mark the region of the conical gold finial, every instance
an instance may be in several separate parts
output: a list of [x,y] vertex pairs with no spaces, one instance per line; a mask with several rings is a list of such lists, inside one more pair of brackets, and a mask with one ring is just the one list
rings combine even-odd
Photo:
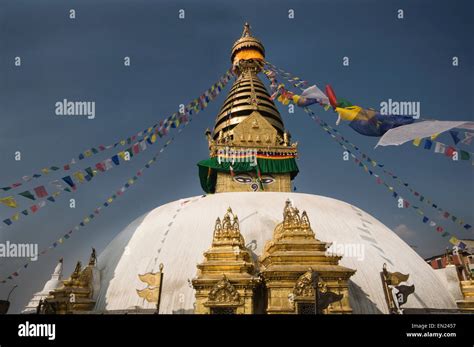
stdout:
[[251,32],[251,28],[250,23],[246,22],[243,29],[242,35],[234,44],[232,48],[231,55],[231,60],[233,64],[237,62],[234,59],[239,52],[244,52],[237,60],[244,59],[251,59],[264,60],[265,54],[265,50],[263,45],[260,40],[252,36]]
[[247,37],[251,36],[250,28],[251,30],[251,28],[248,22],[247,21],[244,25],[244,29],[242,35],[242,37]]

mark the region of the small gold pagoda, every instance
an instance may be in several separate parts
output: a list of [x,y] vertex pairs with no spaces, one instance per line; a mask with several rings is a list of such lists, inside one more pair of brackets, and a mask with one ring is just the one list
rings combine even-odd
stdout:
[[241,38],[234,43],[231,53],[231,58],[234,72],[237,77],[216,119],[213,132],[206,130],[210,154],[210,159],[198,162],[201,185],[204,191],[208,193],[247,191],[266,191],[287,192],[291,191],[291,180],[298,174],[298,168],[295,160],[297,156],[297,143],[291,143],[291,136],[285,129],[281,116],[264,85],[258,76],[264,66],[265,52],[263,45],[259,40],[251,35],[250,26],[246,22]]
[[94,276],[97,276],[96,262],[97,262],[95,249],[93,249],[87,266],[83,269],[81,262],[78,261],[74,270],[70,277],[62,282],[62,286],[50,292],[50,294],[47,298],[40,302],[38,309],[38,313],[51,314],[67,314],[74,313],[89,312],[93,310],[95,305],[94,297]]
[[245,247],[244,239],[240,232],[238,219],[229,207],[221,222],[217,217],[214,231],[212,245],[210,249],[204,253],[205,261],[198,265],[198,276],[191,282],[196,292],[195,314],[254,314],[254,291],[259,282],[259,278],[255,274],[256,268],[251,254]]
[[[321,313],[352,313],[349,301],[348,280],[356,271],[339,265],[340,256],[327,256],[326,251],[330,244],[316,239],[305,210],[301,215],[298,209],[292,206],[291,202],[287,199],[283,213],[283,221],[275,227],[273,239],[267,242],[260,260],[261,272],[267,294],[267,313],[271,314],[280,313],[298,313],[303,314],[308,308],[314,312],[315,288],[319,288],[323,293],[329,291],[338,295],[342,295],[342,299],[331,304]],[[316,272],[320,280],[315,284],[310,282]]]

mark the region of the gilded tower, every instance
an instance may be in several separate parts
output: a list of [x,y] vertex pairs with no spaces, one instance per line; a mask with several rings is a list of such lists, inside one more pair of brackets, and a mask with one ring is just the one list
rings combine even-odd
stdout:
[[245,241],[240,231],[238,218],[229,207],[222,220],[217,218],[215,226],[211,248],[204,253],[205,261],[198,265],[198,276],[191,283],[196,291],[196,298],[195,313],[202,314],[250,314],[255,313],[256,302],[254,301],[255,291],[260,280],[256,273],[256,265],[249,250],[245,246]]
[[[272,314],[313,314],[319,306],[318,313],[334,313],[339,314],[352,313],[349,297],[349,279],[357,271],[340,265],[341,256],[331,256],[325,251],[330,247],[329,243],[320,241],[316,238],[308,217],[305,211],[301,212],[287,199],[283,212],[283,221],[275,227],[273,239],[268,241],[259,260],[261,273],[267,292],[267,313]],[[318,296],[319,303],[315,303],[315,296]]]
[[208,130],[206,134],[209,146],[210,159],[198,162],[201,185],[204,190],[209,193],[244,191],[260,191],[287,192],[291,191],[291,180],[298,174],[298,168],[295,160],[297,156],[297,143],[291,143],[290,134],[286,131],[281,117],[267,90],[258,76],[264,66],[265,50],[263,44],[256,38],[251,35],[250,26],[246,23],[241,37],[234,43],[231,53],[231,60],[236,79],[217,117],[213,131]]

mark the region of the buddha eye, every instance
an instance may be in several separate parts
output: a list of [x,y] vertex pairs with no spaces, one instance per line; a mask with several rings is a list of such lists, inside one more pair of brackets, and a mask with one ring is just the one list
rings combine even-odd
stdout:
[[235,181],[240,183],[247,184],[252,182],[252,178],[250,176],[244,175],[239,175],[235,177],[234,178]]
[[261,180],[262,183],[265,184],[270,184],[276,181],[275,180],[272,176],[263,176]]

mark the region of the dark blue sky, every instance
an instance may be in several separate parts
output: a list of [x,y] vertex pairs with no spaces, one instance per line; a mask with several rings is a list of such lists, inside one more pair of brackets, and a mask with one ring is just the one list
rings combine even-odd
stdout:
[[[473,31],[473,1],[340,1],[154,1],[50,1],[2,0],[0,4],[0,186],[6,185],[45,166],[64,163],[82,151],[96,145],[113,143],[139,131],[176,111],[179,104],[189,102],[215,81],[230,66],[229,55],[232,44],[241,34],[243,22],[249,21],[255,35],[264,43],[269,61],[321,87],[330,82],[338,95],[365,107],[376,107],[386,99],[420,101],[422,117],[444,120],[472,120],[474,81],[472,37]],[[180,198],[201,194],[196,163],[208,156],[205,128],[212,127],[227,90],[190,124],[138,183],[125,196],[61,246],[30,266],[18,279],[19,288],[13,297],[12,312],[19,311],[48,278],[58,258],[64,256],[67,276],[78,259],[86,260],[93,245],[100,252],[119,231],[134,219],[157,206]],[[295,181],[298,191],[332,197],[349,202],[367,211],[394,230],[423,256],[439,253],[449,244],[411,211],[397,209],[393,198],[370,177],[352,163],[342,161],[341,148],[301,111],[291,115],[278,104],[286,125],[300,147],[300,173]],[[383,163],[425,195],[459,216],[473,222],[473,176],[471,163],[450,161],[441,155],[415,148],[411,145],[373,149],[377,139],[360,136],[343,123],[337,129],[374,158]],[[127,165],[98,177],[75,193],[78,208],[70,210],[67,195],[35,216],[26,218],[1,233],[1,242],[37,242],[42,249],[65,233],[120,186],[160,148],[157,144]],[[96,119],[59,117],[54,114],[54,103],[64,99],[96,101]],[[23,263],[23,259],[0,259],[0,278],[8,275]],[[335,123],[334,113],[315,108],[330,125]],[[473,235],[444,223],[453,233],[466,238]],[[13,214],[9,208],[0,205],[1,220]],[[0,299],[5,297],[13,282],[0,286]],[[405,12],[405,20],[398,20],[395,13],[401,7]],[[123,67],[123,56],[131,56],[131,67]],[[350,56],[350,67],[342,67],[342,56]],[[22,151],[23,161],[14,161],[13,152]],[[67,11],[76,9],[77,19],[70,21]],[[178,9],[186,10],[186,20],[178,20]],[[14,67],[14,56],[22,57],[22,67]],[[452,56],[459,56],[460,66],[451,66]],[[295,20],[288,19],[288,9],[295,9]],[[439,141],[451,144],[451,139],[444,134]],[[88,161],[89,165],[106,156],[102,155]],[[427,208],[425,212],[434,217],[437,213]]]

